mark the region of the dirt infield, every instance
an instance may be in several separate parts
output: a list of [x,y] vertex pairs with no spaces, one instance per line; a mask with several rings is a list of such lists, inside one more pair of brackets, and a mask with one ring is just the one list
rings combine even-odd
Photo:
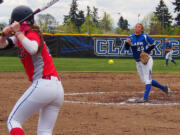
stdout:
[[[149,99],[149,103],[143,104],[137,104],[133,102],[134,99],[142,97],[144,90],[144,86],[141,82],[137,74],[107,73],[59,73],[62,79],[65,92],[65,102],[61,110],[54,130],[53,135],[179,135],[180,127],[180,74],[153,74],[153,78],[163,84],[168,83],[172,90],[168,96],[158,89],[152,88]],[[10,112],[15,103],[18,99],[29,86],[31,83],[27,81],[26,73],[0,73],[0,135],[8,135],[6,124],[7,119]],[[23,127],[24,127],[26,135],[36,135],[36,131],[38,116],[38,114],[36,114],[26,122]]]

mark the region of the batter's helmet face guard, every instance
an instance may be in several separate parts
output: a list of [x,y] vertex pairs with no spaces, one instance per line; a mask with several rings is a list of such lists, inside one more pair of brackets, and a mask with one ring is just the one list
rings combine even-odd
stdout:
[[[14,8],[11,14],[10,24],[11,24],[15,21],[19,22],[20,21],[29,15],[33,13],[32,9],[27,6],[21,5],[23,6],[19,6],[15,8]],[[26,20],[28,23],[28,24],[31,23],[29,24],[34,24],[34,16],[31,17]]]

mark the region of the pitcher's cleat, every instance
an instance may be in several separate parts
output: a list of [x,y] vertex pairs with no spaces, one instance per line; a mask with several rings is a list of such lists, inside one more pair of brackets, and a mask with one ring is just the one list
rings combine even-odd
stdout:
[[138,99],[137,98],[136,103],[147,103],[148,101],[148,99],[140,98],[142,99]]
[[166,85],[163,91],[167,94],[171,91],[170,87],[167,85]]

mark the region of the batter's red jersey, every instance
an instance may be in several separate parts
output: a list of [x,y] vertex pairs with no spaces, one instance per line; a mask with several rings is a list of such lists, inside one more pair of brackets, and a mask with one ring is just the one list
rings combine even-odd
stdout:
[[[18,53],[22,63],[25,69],[26,73],[27,74],[30,81],[36,80],[42,78],[51,77],[49,76],[54,76],[58,78],[60,81],[60,78],[59,78],[55,67],[53,62],[52,57],[49,52],[49,50],[45,42],[44,41],[44,45],[41,51],[41,52],[38,53],[34,55],[30,55],[24,48],[20,42],[19,41],[18,46],[19,51]],[[28,34],[27,32],[26,37],[30,40],[38,41],[37,42],[40,49],[41,43],[40,36],[37,32],[33,31],[28,31]]]

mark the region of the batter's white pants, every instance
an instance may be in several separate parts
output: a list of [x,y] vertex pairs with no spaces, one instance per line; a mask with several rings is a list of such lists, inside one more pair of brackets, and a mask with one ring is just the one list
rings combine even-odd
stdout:
[[52,131],[56,121],[58,114],[60,108],[63,103],[64,99],[64,91],[61,83],[56,77],[52,77],[52,79],[50,80],[43,79],[39,79],[33,82],[32,84],[21,97],[17,102],[14,107],[8,118],[7,124],[9,131],[13,128],[17,127],[22,128],[22,124],[31,116],[38,111],[40,111],[37,132],[38,135],[52,135]]
[[145,65],[140,61],[141,62],[136,62],[136,66],[137,70],[142,82],[146,84],[151,84],[152,80],[151,75],[152,74],[153,60],[151,56],[150,57],[150,58],[147,64]]
[[172,51],[171,49],[171,51],[167,53],[165,58],[171,60],[172,60],[173,49]]

